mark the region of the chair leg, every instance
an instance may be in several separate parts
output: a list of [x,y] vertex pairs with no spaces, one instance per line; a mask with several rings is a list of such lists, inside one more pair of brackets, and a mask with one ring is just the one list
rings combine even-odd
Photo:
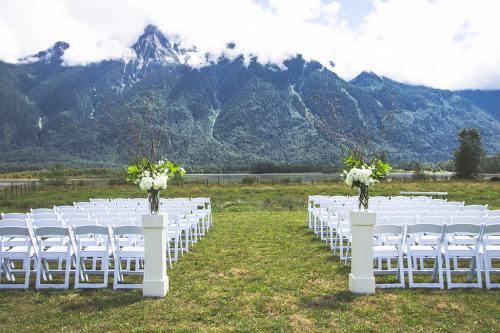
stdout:
[[487,251],[484,255],[484,267],[485,277],[486,287],[487,289],[491,289],[490,273],[491,265],[491,261],[487,253]]

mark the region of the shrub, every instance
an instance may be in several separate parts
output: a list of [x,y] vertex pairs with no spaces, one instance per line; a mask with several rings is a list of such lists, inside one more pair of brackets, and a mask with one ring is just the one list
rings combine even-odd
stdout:
[[242,178],[242,184],[252,184],[256,183],[256,177],[254,176],[246,176]]

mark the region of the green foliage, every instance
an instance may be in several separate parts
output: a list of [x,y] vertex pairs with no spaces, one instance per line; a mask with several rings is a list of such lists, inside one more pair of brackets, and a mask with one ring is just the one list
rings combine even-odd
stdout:
[[468,129],[464,128],[458,133],[459,141],[459,146],[455,151],[455,157],[454,161],[455,167],[456,177],[465,179],[470,178],[476,178],[479,176],[481,160],[484,156],[484,149],[478,129],[472,128]]
[[139,160],[137,165],[132,165],[128,166],[127,171],[128,175],[127,176],[126,181],[134,184],[138,184],[142,178],[146,176],[161,175],[166,174],[169,179],[177,175],[181,177],[185,175],[185,170],[181,167],[164,158],[157,163],[153,162],[146,158],[143,158]]
[[256,183],[256,177],[254,176],[246,176],[242,178],[242,184],[252,184]]
[[384,162],[380,159],[376,159],[372,160],[369,164],[361,160],[355,158],[350,154],[344,161],[345,168],[344,175],[346,170],[348,172],[354,168],[370,168],[372,172],[371,178],[375,179],[375,180],[379,181],[385,178],[391,172],[392,168],[388,162]]
[[481,172],[490,173],[500,173],[500,154],[496,154],[498,155],[488,156],[481,161]]
[[45,174],[45,178],[42,180],[46,183],[52,185],[62,185],[66,183],[68,177],[66,168],[61,164],[56,162],[49,169]]

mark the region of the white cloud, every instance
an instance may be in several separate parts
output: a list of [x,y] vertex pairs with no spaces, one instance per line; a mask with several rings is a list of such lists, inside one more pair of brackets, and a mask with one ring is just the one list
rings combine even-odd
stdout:
[[335,72],[348,80],[363,70],[369,70],[401,81],[450,89],[473,88],[500,88],[500,21],[495,17],[500,11],[500,0],[374,0],[374,9],[355,30],[339,17],[343,10],[338,1],[305,0],[269,0],[266,6],[251,0],[144,0],[140,1],[128,0],[54,0],[48,1],[26,0],[1,0],[0,5],[0,59],[10,62],[48,47],[58,40],[64,40],[71,44],[64,57],[69,64],[80,64],[124,56],[147,24],[154,23],[171,38],[179,38],[186,46],[197,45],[200,55],[192,58],[193,65],[199,65],[206,51],[217,56],[227,51],[226,44],[231,41],[236,43],[236,49],[230,52],[256,55],[261,62],[278,62],[300,52],[308,59],[315,59],[328,66],[330,61],[336,62]]

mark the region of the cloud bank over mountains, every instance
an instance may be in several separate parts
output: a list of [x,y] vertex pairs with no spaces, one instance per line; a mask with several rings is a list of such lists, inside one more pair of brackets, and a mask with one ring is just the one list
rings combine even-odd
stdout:
[[[371,12],[355,27],[344,19],[342,2],[314,0],[270,0],[266,1],[238,0],[144,0],[140,1],[128,0],[55,0],[47,1],[25,0],[1,0],[0,5],[0,60],[14,63],[20,58],[36,53],[60,40],[68,42],[71,46],[64,54],[64,60],[67,65],[86,64],[102,60],[133,56],[130,47],[137,39],[147,24],[155,24],[172,41],[180,42],[183,48],[197,47],[189,59],[189,65],[199,67],[223,55],[231,58],[243,54],[246,58],[255,57],[262,63],[279,63],[300,52],[306,59],[314,59],[331,68],[331,62],[335,64],[334,72],[348,80],[365,69],[404,82],[448,89],[463,89],[467,88],[500,89],[500,22],[497,18],[500,8],[499,0],[373,0]],[[234,48],[226,47],[231,41],[235,44]]]

